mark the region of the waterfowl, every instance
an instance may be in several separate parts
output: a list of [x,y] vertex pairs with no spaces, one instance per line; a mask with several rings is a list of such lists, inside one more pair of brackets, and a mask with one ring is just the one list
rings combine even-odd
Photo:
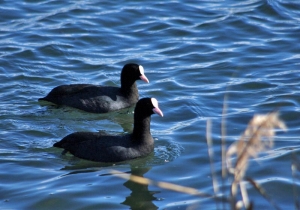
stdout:
[[132,134],[118,135],[109,135],[98,132],[76,132],[68,135],[52,146],[64,149],[63,154],[69,152],[75,156],[87,160],[103,162],[118,162],[136,158],[145,156],[151,153],[154,149],[154,141],[150,131],[151,114],[157,114],[162,117],[164,115],[158,106],[158,101],[154,98],[142,98],[137,103],[134,112],[134,126]]
[[147,83],[149,83],[148,79],[145,75],[143,66],[134,63],[130,63],[123,66],[121,74],[121,87],[104,86],[88,84],[81,84],[61,85],[51,90],[47,96],[39,99],[39,101],[46,101],[51,102],[58,105],[64,105],[76,108],[85,111],[95,113],[105,113],[125,108],[132,106],[137,102],[139,98],[138,90],[135,80],[142,80]]

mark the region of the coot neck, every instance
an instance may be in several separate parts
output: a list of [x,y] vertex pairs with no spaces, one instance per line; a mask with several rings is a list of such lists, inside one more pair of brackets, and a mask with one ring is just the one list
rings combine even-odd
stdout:
[[126,81],[126,80],[121,78],[121,93],[125,95],[128,98],[138,99],[139,95],[138,94],[138,89],[135,81]]
[[150,124],[151,118],[150,116],[146,117],[138,117],[134,116],[134,127],[133,132],[132,134],[135,140],[140,141],[146,141],[147,139],[151,139],[152,141],[152,137],[150,131]]

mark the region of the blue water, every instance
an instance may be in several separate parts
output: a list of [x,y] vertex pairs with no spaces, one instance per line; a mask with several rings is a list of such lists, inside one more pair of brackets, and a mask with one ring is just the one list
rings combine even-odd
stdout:
[[[211,118],[213,125],[212,134],[216,173],[220,175],[220,148],[222,111],[224,96],[228,95],[226,121],[227,134],[226,141],[228,146],[237,139],[244,130],[248,122],[255,113],[267,113],[276,109],[280,109],[280,116],[288,126],[288,132],[277,132],[273,149],[250,163],[246,174],[258,182],[281,209],[294,209],[294,187],[300,192],[299,178],[293,181],[291,170],[291,154],[299,155],[300,52],[300,2],[293,0],[197,1],[130,1],[108,2],[87,0],[83,1],[33,0],[5,1],[0,2],[0,119],[0,209],[185,209],[189,208],[204,209],[216,209],[216,202],[212,199],[200,198],[151,186],[144,186],[123,180],[110,174],[111,169],[141,176],[158,181],[165,181],[194,188],[207,193],[213,193],[210,168],[206,142],[206,121]],[[133,62],[143,65],[150,84],[138,82],[140,97],[156,97],[165,117],[152,116],[151,131],[155,139],[155,152],[147,157],[118,164],[105,164],[86,161],[70,156],[60,156],[61,150],[52,147],[53,143],[75,131],[104,131],[114,133],[126,133],[132,130],[133,108],[107,114],[90,114],[66,107],[58,108],[38,103],[37,99],[46,95],[53,87],[64,84],[85,83],[119,86],[119,72],[124,64]],[[255,209],[274,209],[252,186],[248,185],[250,199],[254,202]],[[225,187],[230,185],[231,179],[225,179]]]

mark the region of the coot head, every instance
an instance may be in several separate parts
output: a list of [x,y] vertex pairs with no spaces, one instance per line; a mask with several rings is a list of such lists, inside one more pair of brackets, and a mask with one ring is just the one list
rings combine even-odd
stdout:
[[149,81],[147,77],[145,75],[143,66],[133,63],[127,63],[129,64],[125,64],[122,70],[121,75],[121,88],[123,87],[132,85],[136,80],[142,80],[147,83],[149,83]]
[[140,116],[149,116],[153,114],[157,114],[162,117],[163,117],[163,114],[161,110],[159,109],[158,102],[155,98],[141,98],[137,103],[135,109],[135,117]]

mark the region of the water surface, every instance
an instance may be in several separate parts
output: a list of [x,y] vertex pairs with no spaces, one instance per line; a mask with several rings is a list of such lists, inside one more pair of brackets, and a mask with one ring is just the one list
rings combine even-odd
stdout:
[[[189,207],[215,209],[217,204],[211,199],[202,199],[152,186],[142,186],[110,175],[110,170],[114,169],[155,180],[166,181],[194,188],[207,193],[212,193],[211,175],[205,136],[207,118],[213,122],[212,134],[214,142],[216,172],[220,174],[220,145],[223,98],[227,93],[227,142],[228,146],[237,139],[255,113],[267,113],[278,108],[289,129],[287,133],[279,132],[275,139],[275,146],[271,151],[250,164],[247,175],[258,181],[282,210],[294,208],[293,184],[299,192],[299,179],[294,184],[291,173],[291,154],[299,154],[299,142],[300,62],[300,2],[289,0],[204,1],[128,1],[114,2],[92,1],[23,0],[19,1],[1,1],[0,6],[0,79],[0,119],[0,209],[185,209]],[[150,84],[138,82],[140,97],[157,97],[164,117],[152,116],[151,131],[155,139],[155,152],[147,157],[118,164],[107,164],[85,161],[69,155],[61,156],[61,150],[51,146],[69,133],[79,131],[104,131],[114,133],[126,133],[132,130],[133,108],[107,114],[91,114],[65,107],[59,108],[38,103],[37,99],[46,95],[53,87],[64,84],[87,83],[118,86],[120,70],[128,61],[143,65]],[[254,201],[255,209],[273,209],[271,205],[249,185],[250,198]],[[230,185],[230,178],[225,184]]]

